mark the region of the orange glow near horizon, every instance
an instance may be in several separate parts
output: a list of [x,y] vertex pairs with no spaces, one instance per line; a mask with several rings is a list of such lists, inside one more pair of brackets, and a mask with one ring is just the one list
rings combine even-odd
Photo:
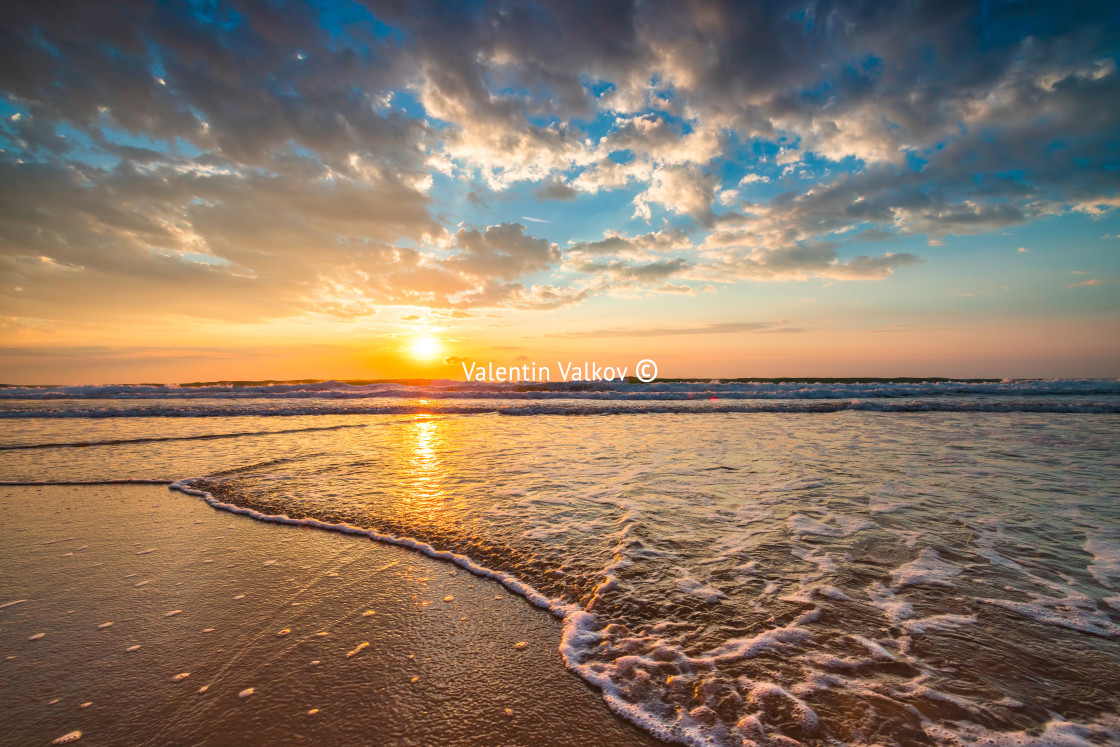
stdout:
[[[133,329],[81,327],[69,331],[25,330],[14,336],[15,351],[5,358],[0,383],[55,385],[323,379],[465,379],[463,364],[518,366],[525,362],[551,366],[554,379],[558,361],[632,366],[643,357],[657,361],[660,377],[934,376],[967,377],[1114,375],[1119,325],[1113,319],[969,320],[881,329],[865,324],[826,323],[791,334],[699,334],[615,336],[576,335],[577,326],[594,330],[604,323],[577,317],[535,315],[508,313],[498,323],[491,318],[451,320],[442,329],[412,328],[390,322],[378,326],[269,324],[178,326],[173,337],[159,325]],[[57,352],[81,345],[79,363]],[[618,321],[642,329],[636,321]]]

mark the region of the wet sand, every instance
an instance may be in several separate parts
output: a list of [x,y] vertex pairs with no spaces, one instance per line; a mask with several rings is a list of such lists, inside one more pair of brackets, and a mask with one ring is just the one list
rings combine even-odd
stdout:
[[566,670],[559,654],[560,622],[495,583],[406,549],[312,528],[264,523],[212,509],[200,500],[158,486],[0,487],[0,606],[0,698],[5,712],[0,744],[42,745],[80,730],[80,744],[458,744],[515,745],[662,744],[608,711],[598,692]]

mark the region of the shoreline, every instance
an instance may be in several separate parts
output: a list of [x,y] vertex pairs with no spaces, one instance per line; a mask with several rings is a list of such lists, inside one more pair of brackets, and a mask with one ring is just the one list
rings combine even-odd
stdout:
[[618,697],[609,678],[578,662],[577,646],[599,638],[587,632],[594,623],[594,617],[577,605],[548,597],[529,584],[506,572],[493,570],[477,563],[468,556],[438,549],[429,544],[412,538],[395,536],[343,523],[334,524],[311,518],[292,518],[286,515],[265,514],[254,509],[223,502],[210,493],[187,485],[192,477],[170,483],[170,490],[201,499],[211,508],[248,517],[261,522],[306,527],[348,535],[365,537],[376,543],[406,548],[438,561],[450,562],[477,577],[498,582],[509,592],[522,598],[533,606],[548,612],[563,623],[559,651],[567,669],[590,686],[598,688],[607,706],[617,715],[660,740],[698,744],[706,741],[705,735],[693,724],[668,726],[643,710],[641,706],[629,703]]
[[5,743],[45,743],[81,730],[83,743],[147,742],[346,742],[472,744],[664,744],[610,711],[601,693],[565,668],[557,652],[562,623],[503,592],[509,587],[408,549],[340,532],[235,519],[224,511],[208,511],[188,494],[148,486],[110,485],[1,487],[4,571],[0,586],[0,695],[10,707]]

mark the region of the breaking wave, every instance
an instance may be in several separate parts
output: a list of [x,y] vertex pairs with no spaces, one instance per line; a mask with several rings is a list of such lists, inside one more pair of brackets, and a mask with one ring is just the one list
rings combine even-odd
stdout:
[[1120,380],[1009,379],[1000,381],[907,380],[827,381],[715,381],[667,381],[644,384],[617,382],[547,382],[483,383],[449,380],[436,380],[420,383],[380,382],[355,384],[339,381],[304,383],[271,383],[256,385],[217,384],[205,385],[93,385],[60,387],[38,386],[0,388],[0,400],[113,399],[189,400],[194,399],[367,399],[390,398],[423,399],[495,399],[518,400],[555,399],[618,400],[684,400],[708,397],[755,400],[811,399],[948,398],[992,396],[1007,397],[1068,396],[1120,396]]

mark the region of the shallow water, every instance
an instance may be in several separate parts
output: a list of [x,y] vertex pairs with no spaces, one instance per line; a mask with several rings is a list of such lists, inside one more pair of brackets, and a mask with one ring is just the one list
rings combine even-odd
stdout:
[[[509,574],[567,620],[562,650],[574,672],[601,687],[612,708],[662,737],[694,743],[735,744],[783,736],[803,742],[954,743],[997,739],[1091,744],[1118,740],[1115,699],[1120,683],[1120,424],[1108,382],[1085,394],[925,393],[920,402],[979,403],[986,407],[921,407],[927,412],[815,411],[668,413],[626,411],[667,402],[608,399],[613,417],[550,416],[537,399],[509,405],[532,417],[472,414],[377,396],[379,414],[274,415],[278,407],[308,407],[308,398],[267,398],[268,411],[245,417],[18,418],[3,436],[7,446],[125,441],[85,447],[18,448],[0,452],[0,479],[16,480],[180,479],[221,502],[266,514],[352,525],[464,555],[480,567]],[[104,400],[10,401],[10,409],[58,408],[103,410]],[[1042,397],[1073,408],[1096,402],[1091,412],[1031,412],[1031,406],[989,407],[992,402],[1038,402]],[[229,401],[191,395],[189,407],[229,407]],[[575,397],[542,403],[555,408],[588,406]],[[151,399],[125,399],[116,408],[150,407]],[[263,407],[256,396],[238,400],[237,407]],[[330,409],[334,402],[310,400],[310,406]]]

